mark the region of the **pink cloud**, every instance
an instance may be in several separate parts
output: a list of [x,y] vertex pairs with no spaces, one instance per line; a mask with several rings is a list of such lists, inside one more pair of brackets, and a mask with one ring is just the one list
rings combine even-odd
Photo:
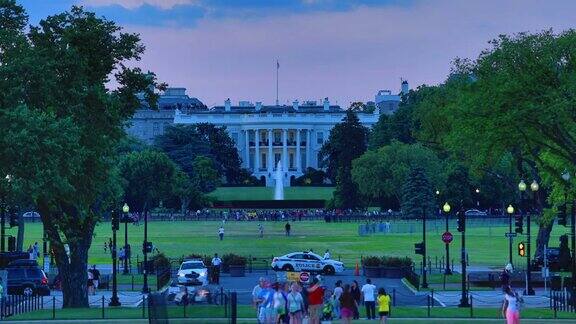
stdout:
[[83,5],[96,7],[114,5],[119,5],[127,9],[135,9],[145,4],[149,5],[163,9],[170,9],[177,5],[181,5],[190,4],[198,2],[194,0],[80,0]]
[[451,61],[456,57],[475,57],[488,46],[487,41],[503,33],[507,34],[524,31],[538,31],[553,27],[557,32],[572,27],[576,1],[557,1],[555,6],[536,0],[519,0],[505,1],[493,0],[475,1],[441,0],[424,2],[410,7],[389,7],[383,8],[361,7],[349,12],[313,13],[255,18],[208,18],[201,20],[195,28],[181,28],[128,26],[128,30],[140,33],[148,50],[138,65],[156,72],[160,79],[174,86],[186,86],[190,95],[197,97],[207,105],[222,104],[225,99],[261,101],[272,104],[275,99],[275,64],[277,57],[280,62],[280,102],[285,103],[297,99],[318,99],[326,97],[344,106],[355,100],[370,101],[378,89],[399,90],[400,77],[408,79],[412,87],[421,84],[435,84],[443,81],[448,73]]

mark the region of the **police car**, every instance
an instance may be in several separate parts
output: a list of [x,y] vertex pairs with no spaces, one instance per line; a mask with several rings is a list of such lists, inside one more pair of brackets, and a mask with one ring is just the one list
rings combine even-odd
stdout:
[[278,271],[303,271],[323,273],[323,274],[330,275],[337,273],[343,272],[345,268],[342,262],[330,259],[324,259],[318,255],[310,252],[294,252],[278,257],[274,257],[271,264],[273,270]]
[[177,273],[178,277],[178,284],[183,285],[193,285],[206,286],[208,283],[208,271],[204,264],[202,260],[187,260],[182,263]]

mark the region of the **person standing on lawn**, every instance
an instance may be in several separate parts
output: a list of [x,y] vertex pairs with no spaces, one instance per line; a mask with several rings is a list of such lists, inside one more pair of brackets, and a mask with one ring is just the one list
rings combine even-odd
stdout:
[[219,231],[218,229],[218,233],[220,241],[222,241],[224,236],[225,231],[223,226],[220,226]]
[[290,236],[291,226],[289,222],[287,222],[285,226],[285,232],[286,236]]
[[366,284],[364,285],[363,286],[361,290],[364,303],[366,308],[366,313],[368,321],[369,320],[374,320],[375,318],[375,296],[376,286],[375,286],[371,283],[371,279],[367,278],[369,279],[366,279]]
[[93,278],[94,293],[96,293],[97,290],[99,286],[100,273],[98,269],[96,267],[94,264],[91,270]]
[[342,293],[339,298],[340,309],[340,313],[342,321],[342,323],[350,323],[354,315],[354,309],[358,309],[358,305],[351,291],[351,288],[349,284],[345,284]]
[[355,306],[353,310],[353,319],[359,319],[359,305],[361,302],[361,293],[359,285],[359,283],[355,280],[354,279],[351,285],[351,293],[355,301]]

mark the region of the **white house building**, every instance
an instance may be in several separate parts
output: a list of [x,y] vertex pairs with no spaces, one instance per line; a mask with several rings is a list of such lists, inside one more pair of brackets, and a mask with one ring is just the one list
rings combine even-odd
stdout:
[[[236,106],[232,105],[230,99],[226,100],[224,106],[217,106],[207,111],[192,111],[187,113],[177,110],[174,117],[174,124],[185,124],[208,123],[226,127],[231,137],[235,142],[244,167],[252,171],[257,178],[265,180],[267,186],[274,186],[274,172],[280,160],[285,177],[284,186],[290,186],[290,179],[301,176],[307,167],[318,168],[318,156],[323,143],[328,139],[331,129],[345,117],[346,111],[335,105],[331,105],[327,97],[320,106],[316,101],[306,101],[301,104],[295,100],[291,106],[262,105],[261,101],[254,104],[243,100]],[[358,117],[363,125],[370,127],[378,121],[379,115],[379,108],[372,113],[358,113]]]

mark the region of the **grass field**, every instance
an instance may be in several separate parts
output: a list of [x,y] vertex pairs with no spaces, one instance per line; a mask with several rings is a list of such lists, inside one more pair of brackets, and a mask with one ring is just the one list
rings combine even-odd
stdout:
[[[135,319],[142,318],[143,312],[143,308],[106,308],[103,315],[101,307],[86,309],[60,309],[56,310],[55,319],[124,319],[131,318]],[[473,317],[476,319],[480,318],[487,319],[497,319],[497,324],[502,322],[500,308],[476,308],[471,311],[467,308],[448,308],[436,307],[430,309],[430,318],[451,318],[450,323],[465,323],[467,320],[457,321],[458,318],[463,319]],[[220,318],[224,317],[224,311],[223,307],[203,305],[193,305],[185,308],[181,306],[168,307],[168,314],[170,318]],[[428,318],[427,308],[423,307],[392,307],[392,319],[397,318]],[[540,319],[548,321],[554,318],[554,314],[552,310],[531,308],[522,310],[522,319]],[[48,320],[53,318],[52,310],[47,309],[18,315],[10,318],[12,320]],[[238,305],[238,318],[254,318],[254,309],[250,306],[242,306]],[[563,319],[572,319],[576,318],[576,314],[567,312],[558,312],[557,317]],[[475,320],[474,323],[496,323],[493,321],[479,322]],[[364,316],[364,308],[361,306],[361,316]],[[370,321],[362,321],[364,322],[371,323]],[[407,321],[401,321],[403,324]]]
[[[284,222],[264,222],[265,238],[257,238],[258,222],[228,222],[225,226],[226,234],[223,242],[217,239],[217,230],[221,223],[213,221],[185,221],[163,222],[157,221],[149,223],[149,239],[162,251],[172,258],[195,253],[203,254],[224,253],[234,253],[242,255],[269,258],[294,251],[311,249],[322,254],[325,249],[330,249],[333,258],[341,258],[348,268],[353,268],[362,255],[381,255],[408,256],[420,262],[421,257],[414,254],[414,243],[420,241],[422,237],[418,230],[413,234],[380,234],[359,237],[356,223],[326,223],[318,221],[310,221],[296,222],[292,224],[292,237],[284,236]],[[508,260],[508,241],[504,237],[507,227],[477,228],[468,227],[467,232],[467,247],[470,265],[489,265],[501,267]],[[109,254],[104,252],[104,243],[111,236],[110,223],[101,223],[96,227],[94,240],[89,254],[89,263],[111,263]],[[143,239],[143,226],[129,225],[129,241],[133,248],[134,261],[137,255],[142,258],[140,250]],[[428,252],[430,256],[444,256],[445,248],[438,233],[428,232]],[[42,228],[40,223],[27,223],[25,233],[25,247],[37,241],[41,242]],[[456,234],[451,246],[451,255],[458,261],[460,242],[460,235]],[[555,227],[550,242],[551,246],[557,245],[559,235],[565,232],[564,227]],[[516,238],[513,248],[515,262],[526,262],[523,258],[517,257],[516,244],[522,239]],[[123,224],[118,234],[118,241],[120,245],[124,243]],[[16,228],[7,230],[7,234],[16,235]],[[416,229],[420,228],[418,222]]]
[[[269,200],[273,199],[274,193],[274,188],[266,187],[220,187],[208,195],[220,201],[243,200]],[[285,196],[285,200],[326,200],[332,198],[334,187],[288,187],[284,189]]]

